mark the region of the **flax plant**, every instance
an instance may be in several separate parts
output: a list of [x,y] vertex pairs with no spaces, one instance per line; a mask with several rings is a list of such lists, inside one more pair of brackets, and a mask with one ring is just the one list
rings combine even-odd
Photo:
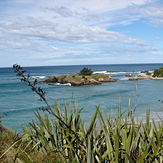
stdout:
[[[15,154],[17,158],[21,159],[24,158],[27,160],[32,162],[31,154],[37,152],[46,155],[50,153],[52,158],[56,156],[63,162],[75,162],[100,163],[107,162],[116,163],[122,162],[126,163],[145,162],[156,162],[160,163],[163,159],[163,127],[162,122],[158,122],[157,125],[153,119],[150,123],[149,115],[150,117],[149,110],[147,113],[146,123],[139,122],[134,120],[129,113],[127,117],[123,117],[120,111],[117,117],[113,119],[107,117],[107,115],[103,115],[100,110],[100,106],[97,106],[89,126],[86,128],[80,116],[81,114],[81,109],[76,109],[74,105],[71,105],[70,111],[65,103],[64,109],[58,104],[53,108],[59,117],[62,117],[75,132],[79,134],[81,140],[82,140],[85,147],[85,152],[80,148],[80,144],[67,127],[65,130],[64,126],[58,120],[44,113],[43,115],[38,112],[34,113],[37,119],[37,122],[32,122],[28,124],[22,126],[24,133],[22,137],[21,142],[17,143],[17,150]],[[60,111],[64,110],[64,114]],[[97,125],[98,121],[100,123]]]

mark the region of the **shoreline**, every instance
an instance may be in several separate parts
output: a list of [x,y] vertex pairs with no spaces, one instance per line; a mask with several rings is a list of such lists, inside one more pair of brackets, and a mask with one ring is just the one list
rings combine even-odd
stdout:
[[153,80],[163,80],[162,76],[161,78],[157,77],[146,77],[140,76],[142,77],[129,77],[128,81],[129,79],[129,81],[140,80],[148,80],[146,79]]
[[144,80],[148,79],[153,80],[163,80],[163,77],[153,77],[153,75],[154,73],[149,74],[151,75],[146,74],[145,76],[134,76],[128,77],[129,82],[130,81],[139,80]]

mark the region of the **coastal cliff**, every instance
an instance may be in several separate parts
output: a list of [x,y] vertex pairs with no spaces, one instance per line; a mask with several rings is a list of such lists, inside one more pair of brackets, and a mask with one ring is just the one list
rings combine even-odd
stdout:
[[110,76],[105,74],[86,75],[72,74],[70,74],[68,75],[55,76],[49,77],[47,80],[39,82],[42,83],[46,83],[50,85],[58,83],[63,84],[67,84],[68,82],[71,86],[75,86],[92,85],[98,85],[102,83],[103,82],[115,82],[116,80]]

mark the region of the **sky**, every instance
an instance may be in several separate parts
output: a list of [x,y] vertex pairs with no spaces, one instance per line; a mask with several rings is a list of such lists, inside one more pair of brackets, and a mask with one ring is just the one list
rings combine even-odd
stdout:
[[0,0],[0,67],[10,67],[16,63],[22,66],[39,66],[72,65],[105,64],[121,64],[144,63],[163,63],[163,0],[56,0]]

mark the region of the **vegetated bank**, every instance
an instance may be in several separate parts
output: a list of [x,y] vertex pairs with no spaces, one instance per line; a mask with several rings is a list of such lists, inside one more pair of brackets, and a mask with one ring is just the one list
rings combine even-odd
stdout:
[[[3,163],[10,163],[14,162],[15,158],[15,156],[10,154],[13,153],[13,149],[9,150],[7,150],[11,145],[12,147],[12,143],[13,145],[20,137],[21,139],[21,134],[16,132],[13,130],[9,128],[4,127],[1,122],[1,118],[5,117],[3,115],[2,113],[0,116],[0,162]],[[5,154],[5,155],[2,154],[6,153]]]

